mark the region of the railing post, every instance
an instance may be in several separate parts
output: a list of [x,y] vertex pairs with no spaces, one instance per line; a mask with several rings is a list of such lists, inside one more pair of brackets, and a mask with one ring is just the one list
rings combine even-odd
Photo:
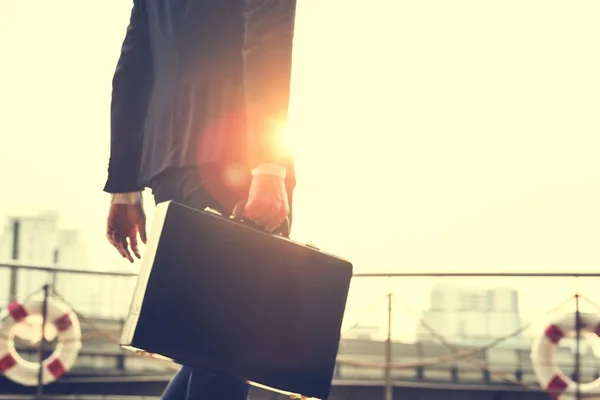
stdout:
[[[126,354],[122,353],[118,355],[117,356],[117,364],[116,366],[118,371],[125,371],[126,368],[125,363],[125,355]],[[120,332],[122,332],[125,324],[125,319],[121,318],[120,321],[120,328],[121,326]]]
[[51,272],[51,274],[50,282],[52,288],[55,289],[57,285],[57,270]]
[[452,382],[456,383],[459,382],[459,372],[458,367],[457,365],[453,365],[450,370],[450,373]]
[[[11,257],[13,261],[19,260],[20,256],[20,245],[19,241],[20,237],[20,222],[18,219],[14,219],[12,225],[12,246]],[[17,266],[11,266],[10,271],[9,301],[9,303],[17,299]]]
[[[419,381],[423,381],[425,377],[425,367],[423,365],[416,367],[416,379]],[[424,357],[423,354],[423,346],[422,342],[418,341],[415,344],[419,362],[423,362]]]
[[36,399],[41,400],[43,397],[43,374],[44,370],[43,366],[44,356],[45,328],[47,321],[48,295],[49,297],[49,285],[47,284],[43,286],[44,295],[42,313],[41,337],[40,341],[39,350],[39,362],[38,377],[37,392]]
[[385,379],[385,400],[393,400],[393,391],[391,375],[392,349],[392,337],[391,333],[392,329],[392,295],[391,290],[388,296],[388,328],[386,346],[386,356]]
[[[491,381],[491,376],[490,372],[487,368],[483,370],[483,381],[488,385]],[[485,349],[481,354],[484,365],[488,365],[488,349]]]
[[574,371],[574,376],[576,384],[576,399],[581,400],[581,396],[580,383],[581,379],[580,372],[580,355],[581,327],[580,309],[579,300],[579,294],[575,294],[575,303],[576,307],[575,318],[576,342],[575,356]]
[[17,277],[18,273],[18,267],[14,266],[11,266],[10,269],[9,295],[8,303],[10,303],[15,300],[16,300],[17,296],[17,287],[18,281]]

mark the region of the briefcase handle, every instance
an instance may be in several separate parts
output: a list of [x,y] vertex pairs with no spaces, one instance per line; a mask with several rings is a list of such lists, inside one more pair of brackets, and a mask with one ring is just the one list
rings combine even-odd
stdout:
[[[266,232],[265,228],[261,226],[250,220],[248,220],[242,217],[243,211],[246,204],[246,200],[242,200],[236,204],[233,210],[230,218],[253,228],[259,230]],[[290,222],[287,216],[280,226],[271,233],[277,235],[289,238],[290,232]]]

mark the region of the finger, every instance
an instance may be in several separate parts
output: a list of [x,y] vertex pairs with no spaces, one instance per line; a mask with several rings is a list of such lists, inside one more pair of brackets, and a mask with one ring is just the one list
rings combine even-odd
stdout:
[[131,249],[136,257],[139,259],[141,259],[140,253],[138,247],[137,234],[135,234],[131,236],[129,241],[130,243]]
[[107,228],[106,237],[106,238],[111,245],[116,246],[115,239],[114,241],[114,236],[116,235],[115,231],[111,228]]
[[122,252],[122,253],[126,259],[127,258],[132,264],[134,260],[129,250],[128,242],[126,237],[118,242],[119,243],[119,247]]
[[244,215],[249,219],[258,224],[262,226],[269,224],[269,220],[271,220],[274,213],[270,208],[273,206],[265,202],[260,201],[256,201],[247,206]]
[[281,226],[281,223],[276,224],[274,223],[270,223],[269,225],[265,225],[265,230],[270,233],[271,233]]
[[126,254],[121,244],[121,242],[113,239],[114,241],[113,246],[114,244],[114,246],[122,257],[125,258],[127,258]]
[[138,229],[140,236],[141,240],[145,245],[147,241],[146,226],[146,222],[144,221],[139,224],[138,225]]
[[280,226],[283,221],[285,217],[284,217],[280,211],[276,214],[269,217],[271,218],[266,219],[263,225],[268,232],[272,232]]
[[235,204],[232,211],[231,212],[232,215],[240,217],[246,217],[246,209],[247,201],[239,201],[239,202]]
[[276,227],[273,230],[282,228],[283,224],[285,223],[289,223],[288,218],[289,212],[289,208],[284,206],[280,211],[279,217],[277,221]]
[[128,247],[126,235],[124,238],[122,234],[115,232],[112,235],[112,240],[113,244],[119,253],[123,258],[131,259],[131,255],[129,253],[127,249]]
[[286,217],[281,214],[275,219],[271,219],[266,225],[265,223],[265,228],[268,232],[272,232],[281,227],[282,223],[284,222],[285,218]]
[[272,232],[281,226],[286,217],[285,210],[280,210],[274,215],[272,214],[267,217],[260,220],[260,225],[262,225],[268,232]]
[[125,258],[125,255],[119,245],[119,242],[120,241],[116,240],[117,234],[113,233],[115,232],[109,232],[111,233],[107,233],[106,237],[109,242],[117,251],[121,256]]
[[[109,224],[107,227],[107,233],[106,235],[108,240],[122,257],[130,260],[130,262],[133,262],[133,259],[129,253],[127,249],[127,245],[126,238],[122,239],[121,238],[123,235],[117,230]],[[125,242],[125,245],[122,243]]]
[[262,217],[260,218],[252,218],[251,221],[265,229],[275,224],[273,219],[272,218]]
[[268,229],[268,230],[275,229],[281,224],[287,215],[287,207],[283,204],[279,204],[271,202],[262,202],[254,202],[248,209],[248,217],[256,223]]
[[113,244],[117,251],[123,258],[127,258],[127,257],[124,250],[121,245],[120,242],[116,241]]

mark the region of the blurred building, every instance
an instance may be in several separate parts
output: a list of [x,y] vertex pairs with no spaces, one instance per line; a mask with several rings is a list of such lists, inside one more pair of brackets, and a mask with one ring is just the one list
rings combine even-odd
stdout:
[[15,215],[7,217],[0,235],[0,261],[7,261],[13,260],[32,265],[51,266],[59,266],[75,268],[86,268],[90,263],[91,258],[81,231],[72,229],[64,229],[59,226],[59,213],[55,211],[46,211],[31,215]]
[[[45,283],[51,283],[56,291],[77,307],[78,311],[97,317],[109,317],[125,315],[129,305],[136,280],[135,276],[122,278],[104,275],[100,276],[70,272],[70,270],[90,270],[91,256],[82,231],[74,229],[65,229],[61,227],[58,212],[50,211],[34,214],[8,216],[0,227],[0,262],[16,262],[28,266],[52,267],[63,272],[57,273],[19,267],[14,289],[17,298],[22,299],[28,295],[39,290]],[[0,306],[9,299],[11,275],[8,268],[0,268],[0,282],[5,282],[0,287]]]
[[[489,339],[507,336],[517,331],[521,326],[519,314],[519,300],[517,291],[509,288],[485,288],[449,283],[441,283],[434,286],[431,293],[431,308],[423,312],[423,320],[436,332],[455,343],[465,342],[472,343],[478,339],[483,339],[489,342]],[[425,327],[419,326],[417,336],[420,341],[437,340]]]

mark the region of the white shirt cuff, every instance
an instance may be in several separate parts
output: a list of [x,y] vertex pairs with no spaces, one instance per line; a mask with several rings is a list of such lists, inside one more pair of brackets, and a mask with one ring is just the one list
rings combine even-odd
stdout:
[[117,193],[111,194],[111,204],[139,205],[143,204],[143,199],[142,192],[132,192],[128,193]]
[[278,177],[282,179],[286,179],[286,172],[287,172],[286,168],[278,164],[272,163],[266,163],[258,166],[251,171],[253,176],[260,175],[270,175]]

